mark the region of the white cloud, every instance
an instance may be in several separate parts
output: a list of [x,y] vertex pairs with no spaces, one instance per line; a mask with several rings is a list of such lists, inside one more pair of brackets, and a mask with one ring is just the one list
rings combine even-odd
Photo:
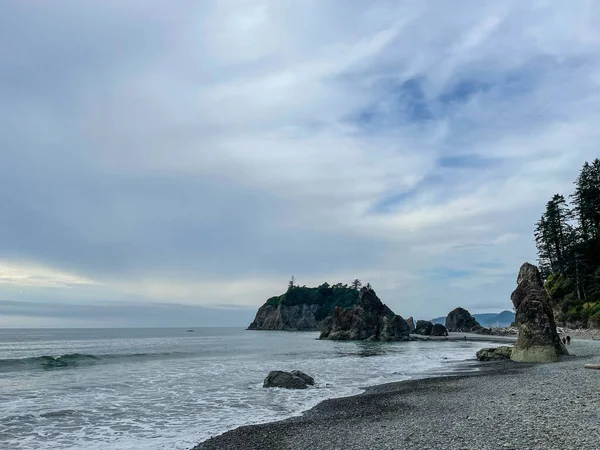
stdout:
[[[27,272],[21,280],[66,286],[95,282],[116,295],[138,294],[153,302],[171,300],[185,303],[259,305],[267,296],[279,294],[291,272],[310,283],[361,278],[371,282],[398,313],[421,316],[442,314],[459,302],[467,308],[489,298],[490,304],[510,306],[509,297],[520,262],[536,258],[531,230],[547,199],[558,190],[567,194],[583,160],[597,156],[600,70],[598,12],[584,4],[464,3],[460,10],[443,2],[326,2],[310,1],[291,4],[258,0],[206,2],[179,7],[140,3],[80,17],[59,2],[49,15],[20,10],[21,23],[36,23],[37,40],[52,39],[52,55],[58,63],[47,71],[56,85],[49,85],[14,58],[0,64],[24,82],[24,89],[0,85],[13,101],[0,112],[16,124],[4,138],[12,167],[10,183],[23,186],[14,201],[21,215],[82,244],[68,251],[41,241],[29,246],[26,257],[49,269]],[[448,280],[434,275],[434,268],[469,270],[470,275]],[[25,239],[22,225],[14,224],[9,230],[14,239]],[[27,48],[33,60],[42,53],[36,45]],[[143,9],[135,34],[128,27]],[[502,269],[485,268],[490,261],[498,261]],[[16,245],[9,252],[21,257]]]
[[40,288],[74,288],[85,285],[95,285],[96,283],[90,279],[73,274],[62,272],[50,267],[43,267],[38,265],[27,263],[22,264],[12,261],[0,261],[0,285],[4,284],[8,284],[25,288],[29,287]]

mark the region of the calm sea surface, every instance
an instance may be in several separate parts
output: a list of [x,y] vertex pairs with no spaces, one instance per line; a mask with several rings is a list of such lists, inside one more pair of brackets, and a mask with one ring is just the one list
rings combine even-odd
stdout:
[[[186,449],[210,437],[241,425],[271,421],[297,415],[325,399],[356,394],[365,386],[406,379],[439,370],[451,369],[453,363],[474,359],[475,351],[486,344],[471,342],[366,343],[317,341],[317,333],[260,332],[230,328],[196,328],[193,333],[184,329],[0,329],[0,449]],[[319,387],[300,391],[262,388],[262,382],[269,370],[287,370],[299,369],[315,377]]]

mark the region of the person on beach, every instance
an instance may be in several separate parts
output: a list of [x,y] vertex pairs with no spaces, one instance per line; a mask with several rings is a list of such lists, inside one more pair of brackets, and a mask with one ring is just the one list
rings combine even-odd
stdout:
[[561,338],[561,340],[564,346],[565,344],[566,346],[566,337],[562,337],[564,338]]
[[571,339],[570,335],[569,337],[568,335],[566,338],[567,345],[570,345]]

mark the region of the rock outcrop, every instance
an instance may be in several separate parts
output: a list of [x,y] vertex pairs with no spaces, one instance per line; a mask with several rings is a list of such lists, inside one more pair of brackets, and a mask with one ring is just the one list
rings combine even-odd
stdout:
[[308,375],[300,371],[295,370],[291,372],[279,371],[271,371],[265,379],[263,383],[263,387],[276,387],[290,389],[306,389],[310,385],[314,385],[315,383],[314,379]]
[[449,332],[472,332],[476,331],[482,327],[473,316],[464,308],[458,307],[449,313],[446,319],[446,327]]
[[265,304],[258,310],[255,318],[248,328],[250,330],[274,330],[297,331],[313,331],[318,330],[319,325],[316,319],[315,314],[320,307],[314,304],[312,305],[303,304],[290,306],[282,304],[277,305]]
[[433,324],[433,326],[431,332],[431,336],[448,336],[448,332],[445,326],[441,324]]
[[409,326],[410,333],[413,333],[415,330],[415,326],[413,317],[412,316],[407,319],[407,323]]
[[494,333],[492,329],[484,327],[480,328],[475,331],[476,334],[485,335],[493,335]]
[[508,346],[502,346],[495,348],[484,348],[480,350],[476,353],[476,356],[479,361],[488,361],[495,360],[510,359],[512,352],[513,348]]
[[561,355],[569,354],[558,335],[550,299],[544,287],[540,272],[536,266],[525,262],[520,269],[517,281],[518,286],[511,296],[516,313],[515,321],[519,331],[518,337],[512,352],[511,359],[518,362],[546,362],[557,361]]
[[417,334],[427,336],[431,335],[433,329],[433,325],[432,322],[424,320],[418,320],[415,328],[414,333]]
[[333,286],[325,283],[318,287],[291,287],[282,295],[269,298],[265,304],[259,308],[254,320],[249,326],[248,330],[273,330],[296,331],[318,331],[324,319],[333,312],[336,305],[346,309],[355,307],[358,302],[358,290],[340,284]]
[[397,315],[378,298],[374,290],[364,287],[359,291],[358,305],[352,309],[334,308],[333,314],[324,321],[320,339],[339,340],[361,340],[384,341],[408,341],[410,332],[409,325],[401,316]]

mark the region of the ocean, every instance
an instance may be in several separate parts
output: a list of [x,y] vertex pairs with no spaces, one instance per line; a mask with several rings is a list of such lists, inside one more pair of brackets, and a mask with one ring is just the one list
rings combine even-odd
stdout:
[[[325,399],[358,394],[367,386],[412,378],[449,370],[459,362],[474,361],[475,352],[485,344],[474,342],[412,342],[390,343],[318,341],[316,333],[269,332],[251,331],[235,328],[215,328],[161,329],[0,329],[0,449],[187,449],[210,437],[241,425],[274,421],[300,414]],[[316,379],[318,387],[300,391],[262,388],[262,381],[270,370],[302,370]]]

